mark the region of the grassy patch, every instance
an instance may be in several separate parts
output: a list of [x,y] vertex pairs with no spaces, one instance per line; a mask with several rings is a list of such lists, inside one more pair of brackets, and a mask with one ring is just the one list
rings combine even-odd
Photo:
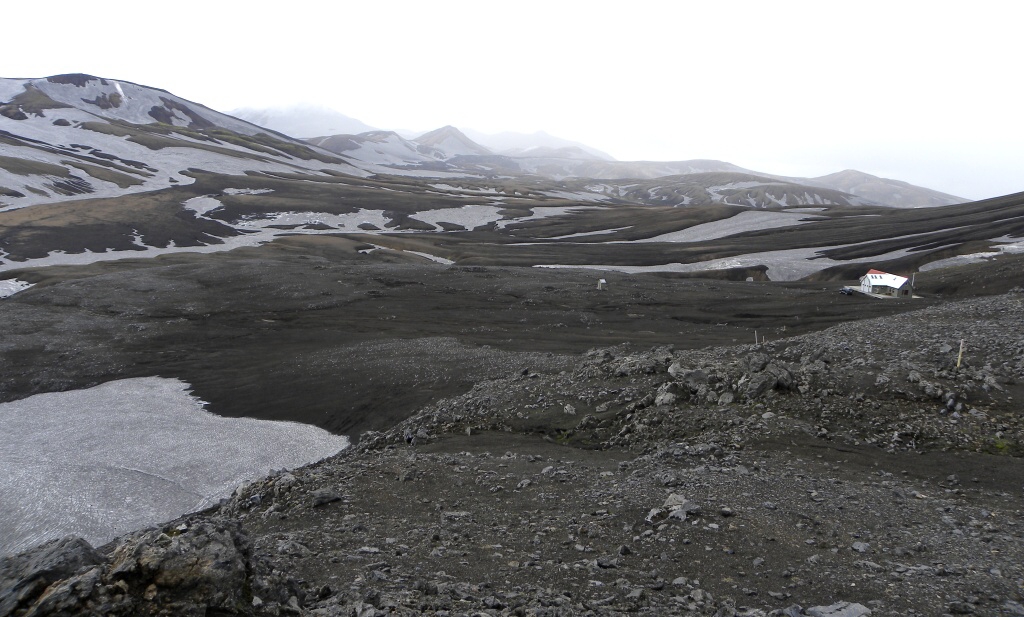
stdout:
[[95,121],[93,122],[85,122],[80,125],[81,128],[100,133],[120,137],[128,137],[136,134],[138,132],[127,127],[117,124]]
[[[165,121],[146,125],[135,125],[117,122],[113,123],[89,122],[81,124],[82,128],[106,134],[129,138],[129,140],[155,150],[167,147],[194,147],[235,157],[248,158],[245,153],[225,148],[218,148],[215,144],[226,143],[259,153],[277,157],[285,155],[302,160],[318,160],[322,162],[336,164],[348,164],[344,160],[319,154],[307,146],[276,138],[267,134],[245,135],[221,128],[196,126],[184,127],[175,126],[169,123],[170,116],[166,116]],[[190,142],[184,143],[174,138],[177,134],[201,142],[210,142],[209,145]]]
[[24,91],[13,98],[9,105],[20,108],[22,112],[43,116],[43,111],[49,109],[70,108],[69,105],[55,101],[38,89],[29,84]]
[[11,173],[24,176],[39,175],[48,175],[68,178],[71,174],[66,168],[53,164],[12,157],[0,156],[0,167]]
[[124,189],[143,184],[142,180],[114,170],[90,164],[74,161],[61,161],[65,164],[78,169],[97,179],[114,183],[120,188]]
[[120,107],[123,100],[120,94],[116,93],[108,94],[104,93],[99,95],[94,99],[82,99],[84,102],[95,105],[103,110]]
[[146,147],[152,150],[159,150],[165,148],[177,147],[182,148],[194,148],[204,150],[231,157],[243,159],[251,159],[255,158],[260,161],[260,157],[256,157],[239,151],[212,145],[190,142],[186,142],[176,139],[155,134],[140,131],[128,137],[128,140]]

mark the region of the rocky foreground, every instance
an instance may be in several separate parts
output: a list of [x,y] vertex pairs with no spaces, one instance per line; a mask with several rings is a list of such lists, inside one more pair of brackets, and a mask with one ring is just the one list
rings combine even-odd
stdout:
[[97,550],[78,539],[59,540],[0,563],[0,615],[604,615],[617,613],[858,617],[864,615],[1024,615],[1024,305],[1024,292],[938,305],[902,315],[853,323],[766,344],[679,352],[669,348],[592,350],[559,374],[510,365],[508,378],[481,382],[464,395],[439,401],[387,432],[365,433],[357,446],[321,463],[244,486],[219,507],[124,537]]

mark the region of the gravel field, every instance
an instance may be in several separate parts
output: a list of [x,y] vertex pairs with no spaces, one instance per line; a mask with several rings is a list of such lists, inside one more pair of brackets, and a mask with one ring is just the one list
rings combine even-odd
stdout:
[[[511,366],[504,377],[479,381],[468,392],[434,401],[388,431],[364,433],[358,445],[320,463],[251,482],[218,507],[118,539],[97,552],[78,543],[54,543],[0,564],[0,581],[26,589],[34,576],[26,558],[71,563],[56,578],[60,596],[27,594],[11,607],[40,607],[40,614],[200,614],[208,610],[251,615],[569,615],[666,614],[775,616],[1024,615],[1024,425],[1018,401],[1024,394],[1024,293],[938,303],[902,314],[851,323],[761,344],[695,349],[615,347],[591,349],[558,371]],[[957,365],[960,339],[971,342]]]

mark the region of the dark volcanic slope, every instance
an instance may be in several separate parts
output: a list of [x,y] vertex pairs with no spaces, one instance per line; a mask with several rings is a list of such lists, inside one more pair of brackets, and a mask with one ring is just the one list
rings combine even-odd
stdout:
[[[592,350],[559,372],[509,370],[503,378],[480,382],[463,395],[437,401],[387,433],[367,434],[359,446],[323,462],[246,485],[220,507],[119,539],[98,552],[72,541],[55,542],[29,555],[0,562],[0,589],[13,589],[2,605],[38,614],[438,615],[693,615],[723,617],[905,617],[909,615],[1024,616],[1024,464],[1024,425],[1018,401],[1024,394],[1024,307],[1019,291],[858,322],[768,343],[696,350]],[[959,367],[953,343],[971,341]]]
[[[746,255],[804,249],[812,261],[817,256],[839,261],[855,259],[868,261],[824,267],[822,272],[811,276],[817,280],[849,280],[862,276],[869,266],[909,275],[927,263],[953,256],[991,250],[994,238],[1024,238],[1024,193],[994,199],[938,208],[897,210],[871,207],[835,208],[807,214],[806,222],[787,227],[754,230],[723,237],[691,242],[634,242],[733,216],[748,210],[737,207],[716,206],[685,208],[646,206],[619,206],[581,210],[573,214],[509,225],[505,230],[447,234],[411,234],[374,241],[401,248],[417,242],[422,250],[465,264],[496,265],[532,265],[543,264],[645,266],[677,263],[691,264]],[[559,239],[566,234],[611,230],[607,233]],[[772,256],[764,256],[765,263],[771,263]]]
[[17,276],[39,285],[0,302],[0,316],[7,325],[0,354],[4,367],[0,398],[10,400],[41,392],[78,388],[122,377],[156,375],[182,378],[219,414],[309,422],[339,433],[354,434],[369,428],[385,428],[436,397],[457,392],[512,365],[534,368],[559,366],[560,358],[546,354],[578,353],[592,347],[629,342],[638,345],[671,343],[683,349],[753,340],[755,330],[770,338],[818,329],[843,321],[918,308],[923,305],[850,298],[819,286],[779,285],[650,276],[603,274],[610,284],[604,292],[596,290],[596,274],[528,268],[447,267],[388,251],[360,254],[361,245],[331,237],[292,237],[264,247],[209,255],[181,254],[153,259],[23,271]]

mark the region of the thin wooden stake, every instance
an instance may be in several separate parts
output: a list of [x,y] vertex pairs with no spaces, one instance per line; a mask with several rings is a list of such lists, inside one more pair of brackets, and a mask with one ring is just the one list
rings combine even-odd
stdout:
[[960,346],[956,368],[958,371],[960,369],[963,353],[965,349],[965,339],[962,339],[960,345]]

